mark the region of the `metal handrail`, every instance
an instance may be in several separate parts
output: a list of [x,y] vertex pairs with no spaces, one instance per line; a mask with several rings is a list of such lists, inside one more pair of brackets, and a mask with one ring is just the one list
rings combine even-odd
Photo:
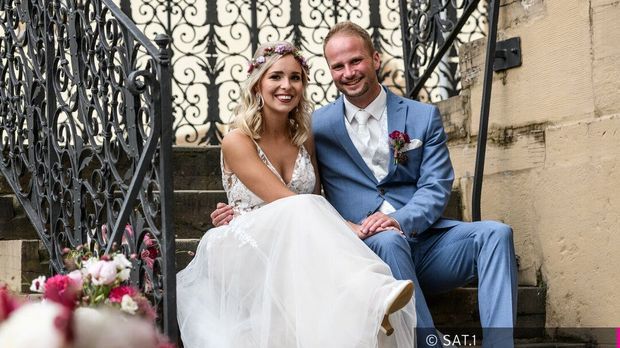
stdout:
[[493,67],[496,50],[497,28],[499,14],[500,0],[489,0],[493,3],[490,12],[489,31],[487,44],[482,102],[480,114],[480,120],[477,143],[477,148],[472,196],[472,221],[480,221],[481,217],[481,197],[485,158],[491,95],[492,89]]
[[[453,45],[462,28],[478,5],[479,0],[464,1],[462,5],[463,15],[454,23],[439,18],[441,14],[446,12],[448,5],[453,2],[426,1],[422,2],[401,0],[401,21],[408,24],[402,27],[407,89],[406,95],[411,98],[417,98],[421,90],[444,56]],[[485,157],[492,82],[493,67],[497,34],[497,26],[499,11],[499,0],[488,0],[492,5],[490,10],[488,30],[488,42],[486,54],[482,104],[477,144],[477,149],[472,197],[472,221],[480,221],[480,206]],[[423,74],[419,77],[419,71],[424,68]]]
[[[171,174],[172,140],[172,121],[169,37],[158,34],[154,45],[111,0],[94,0],[87,2],[71,0],[2,1],[0,8],[0,34],[4,43],[0,58],[0,169],[36,230],[50,256],[50,266],[53,272],[64,272],[62,249],[86,244],[97,253],[109,253],[115,248],[129,255],[136,254],[130,281],[141,288],[155,303],[165,333],[173,340],[177,338],[174,251],[175,247],[172,214],[173,198]],[[150,263],[140,256],[148,248],[159,255]],[[145,246],[147,237],[157,245]]]

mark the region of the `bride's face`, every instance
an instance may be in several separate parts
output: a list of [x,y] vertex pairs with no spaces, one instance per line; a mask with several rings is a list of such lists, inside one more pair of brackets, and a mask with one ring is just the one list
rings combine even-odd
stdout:
[[299,104],[304,88],[302,78],[302,67],[296,59],[289,54],[277,60],[264,74],[259,83],[259,92],[262,96],[264,101],[263,113],[267,114],[271,113],[288,115]]

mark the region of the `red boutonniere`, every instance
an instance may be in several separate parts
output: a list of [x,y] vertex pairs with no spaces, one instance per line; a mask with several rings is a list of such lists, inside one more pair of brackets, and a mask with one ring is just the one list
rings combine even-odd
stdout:
[[407,156],[402,151],[405,146],[410,143],[410,139],[409,135],[405,132],[401,132],[396,130],[389,134],[389,141],[393,151],[394,157],[394,163],[398,165],[399,164],[405,164],[407,160]]

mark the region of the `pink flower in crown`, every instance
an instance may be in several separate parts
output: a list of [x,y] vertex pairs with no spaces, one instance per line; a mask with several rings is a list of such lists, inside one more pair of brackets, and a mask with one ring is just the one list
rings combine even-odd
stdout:
[[394,161],[395,164],[405,164],[408,158],[407,157],[403,150],[404,150],[405,146],[410,143],[410,136],[405,132],[401,132],[396,130],[389,134],[389,141],[393,151]]
[[276,54],[281,55],[292,54],[295,59],[299,62],[302,67],[307,73],[309,68],[307,61],[302,55],[298,48],[282,44],[278,44],[280,45],[264,47],[263,51],[263,55],[257,57],[249,62],[247,72],[250,76],[254,70],[259,68],[262,64],[266,62],[267,58],[265,58]]

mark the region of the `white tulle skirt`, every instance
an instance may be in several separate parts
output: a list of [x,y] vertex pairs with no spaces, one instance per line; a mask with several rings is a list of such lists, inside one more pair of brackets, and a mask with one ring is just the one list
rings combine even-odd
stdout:
[[195,257],[189,265],[177,275],[178,317],[182,340],[186,348],[313,348],[414,347],[415,312],[413,300],[402,310],[389,316],[395,331],[389,338],[380,332],[380,325],[387,307],[387,301],[400,283],[392,277],[388,266],[365,245],[348,227],[344,220],[323,197],[315,195],[299,195],[278,200],[252,212],[237,217],[228,225],[209,230],[201,240]]

